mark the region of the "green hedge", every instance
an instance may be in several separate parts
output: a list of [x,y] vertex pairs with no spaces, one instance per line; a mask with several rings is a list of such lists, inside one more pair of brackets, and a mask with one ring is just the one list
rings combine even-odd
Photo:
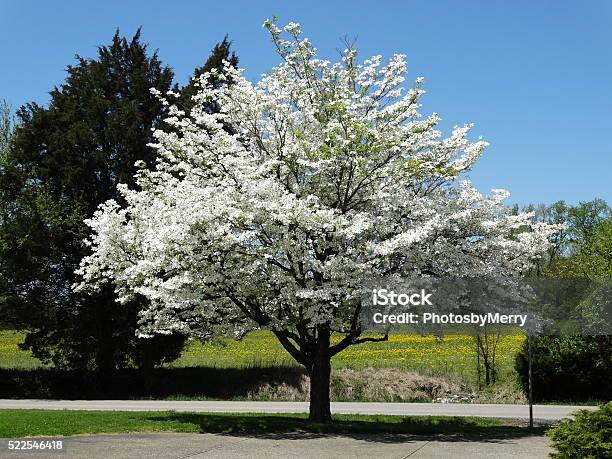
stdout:
[[[599,335],[601,336],[541,336],[532,338],[532,369],[533,395],[535,401],[605,401],[612,400],[612,336]],[[528,362],[527,339],[516,357],[516,368],[521,386],[527,393],[528,381]]]
[[557,451],[550,455],[555,458],[612,458],[612,402],[608,402],[595,411],[581,410],[574,414],[574,419],[565,419],[556,427],[547,431],[547,435],[552,439],[552,446]]

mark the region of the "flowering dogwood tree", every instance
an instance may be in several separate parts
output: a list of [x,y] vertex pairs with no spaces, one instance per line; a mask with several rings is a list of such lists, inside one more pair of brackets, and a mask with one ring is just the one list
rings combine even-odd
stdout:
[[[420,116],[421,78],[407,91],[404,86],[406,67],[404,55],[394,55],[385,65],[379,55],[358,64],[355,50],[346,48],[337,64],[322,60],[294,22],[280,30],[272,20],[265,23],[283,62],[254,85],[229,65],[225,70],[232,84],[211,86],[203,75],[193,109],[188,115],[172,107],[171,131],[155,131],[158,158],[156,170],[141,169],[137,176],[138,189],[120,188],[126,204],[108,201],[90,219],[92,254],[83,260],[80,272],[85,280],[78,288],[94,288],[107,279],[113,281],[122,301],[139,294],[150,300],[148,309],[142,312],[142,334],[181,332],[202,338],[221,333],[242,334],[253,328],[268,328],[297,362],[305,366],[310,376],[310,420],[330,422],[329,393],[330,358],[350,345],[387,338],[363,336],[359,314],[362,281],[391,276],[501,276],[522,273],[546,248],[554,227],[532,222],[530,214],[512,215],[502,202],[509,194],[495,189],[490,196],[480,195],[462,175],[471,168],[486,146],[485,141],[468,141],[469,125],[457,128],[445,139],[436,128],[438,115]],[[219,114],[206,111],[212,101],[222,108]],[[163,101],[172,106],[170,92]]]

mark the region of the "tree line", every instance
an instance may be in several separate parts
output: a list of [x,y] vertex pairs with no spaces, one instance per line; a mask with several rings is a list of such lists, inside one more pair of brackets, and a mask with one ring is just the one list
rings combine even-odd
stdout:
[[[553,278],[560,282],[566,278],[564,296],[555,306],[560,317],[581,317],[581,323],[587,320],[612,322],[612,284],[605,282],[598,294],[600,303],[596,314],[590,318],[579,309],[585,306],[576,298],[572,289],[577,287],[581,280],[612,279],[612,209],[603,199],[593,199],[573,206],[561,201],[548,205],[528,206],[528,210],[535,212],[536,219],[552,223],[561,223],[566,228],[555,235],[554,243],[549,249],[546,256],[539,261],[530,275]],[[533,394],[535,400],[578,401],[609,400],[612,396],[612,386],[609,382],[612,377],[612,336],[596,331],[589,332],[586,323],[582,323],[586,330],[580,334],[564,332],[547,336],[537,336],[532,339]],[[526,392],[528,385],[528,349],[526,341],[517,356],[515,365],[521,386]]]
[[[560,318],[576,318],[581,301],[582,289],[578,293],[574,291],[578,285],[577,280],[592,280],[612,277],[612,209],[605,200],[598,198],[572,205],[560,200],[552,204],[527,205],[520,209],[516,204],[512,212],[534,212],[535,220],[552,224],[563,225],[563,229],[553,236],[553,242],[545,254],[526,275],[530,277],[558,279],[568,279],[563,290],[558,286],[564,297],[556,306],[555,315]],[[612,376],[612,337],[596,333],[579,335],[564,333],[560,335],[538,336],[533,339],[534,379],[534,396],[539,400],[569,400],[580,401],[596,399],[608,399],[612,394],[607,382]],[[496,351],[501,335],[500,329],[496,327],[486,327],[476,335],[478,386],[487,386],[495,383],[497,378]],[[518,373],[520,384],[526,392],[528,383],[527,342],[517,356],[515,367]],[[608,306],[607,315],[605,309],[597,314],[596,320],[612,320]]]

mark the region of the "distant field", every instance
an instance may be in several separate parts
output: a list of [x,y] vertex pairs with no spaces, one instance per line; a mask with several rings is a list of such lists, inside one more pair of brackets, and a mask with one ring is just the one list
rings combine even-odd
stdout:
[[[454,374],[467,378],[475,377],[476,354],[474,337],[466,335],[448,335],[442,341],[430,336],[425,337],[417,335],[390,335],[388,342],[366,343],[348,348],[333,358],[333,368],[348,368],[359,369],[371,367],[397,368],[415,370],[422,374],[445,375]],[[182,355],[172,366],[207,366],[225,368],[239,368],[247,366],[265,366],[292,365],[296,364],[271,334],[267,332],[253,332],[240,341],[225,340],[215,343],[207,343],[193,342],[188,345]],[[497,363],[501,379],[512,373],[515,356],[525,338],[520,335],[502,336],[498,346]]]
[[[361,369],[371,367],[407,369],[430,375],[457,375],[471,382],[475,377],[475,345],[473,337],[466,335],[448,335],[443,340],[415,335],[391,335],[388,342],[368,343],[348,348],[333,359],[333,368],[346,368]],[[176,367],[186,367],[199,366],[221,368],[240,368],[297,365],[270,333],[264,330],[251,333],[240,341],[224,339],[211,343],[192,342],[188,344],[181,357],[170,366]],[[27,352],[19,350],[18,345],[23,339],[23,334],[6,331],[0,331],[0,368],[35,368],[41,364]],[[500,379],[504,380],[513,374],[513,365],[515,356],[525,338],[520,335],[502,336],[498,347],[497,362]]]
[[0,368],[11,368],[26,369],[35,368],[41,366],[40,361],[32,356],[30,352],[20,350],[18,345],[23,342],[24,334],[11,331],[0,330]]

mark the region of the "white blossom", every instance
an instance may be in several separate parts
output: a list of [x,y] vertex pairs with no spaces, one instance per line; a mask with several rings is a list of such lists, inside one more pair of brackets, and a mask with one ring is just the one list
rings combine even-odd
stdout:
[[[418,78],[408,91],[404,86],[407,70],[404,55],[396,54],[386,63],[377,55],[358,65],[354,49],[345,50],[339,63],[319,59],[309,40],[302,38],[299,24],[291,23],[281,29],[269,20],[265,24],[283,61],[255,84],[229,65],[225,69],[231,85],[212,87],[206,73],[200,77],[194,108],[186,115],[175,109],[167,120],[173,130],[155,130],[156,169],[141,169],[137,175],[138,189],[119,188],[127,206],[122,207],[112,200],[102,205],[88,223],[94,232],[89,242],[93,253],[81,262],[82,290],[111,279],[123,302],[138,293],[151,301],[142,315],[142,335],[178,331],[204,337],[214,333],[241,333],[255,326],[301,333],[319,324],[329,324],[332,329],[352,333],[353,342],[360,330],[354,322],[363,281],[391,275],[480,276],[513,276],[527,270],[545,249],[557,227],[533,222],[530,214],[513,215],[503,202],[509,194],[495,189],[487,196],[480,194],[464,176],[483,153],[488,143],[468,140],[472,124],[456,127],[446,139],[436,128],[440,117],[420,115],[423,78]],[[213,115],[206,108],[213,99],[223,110]]]

